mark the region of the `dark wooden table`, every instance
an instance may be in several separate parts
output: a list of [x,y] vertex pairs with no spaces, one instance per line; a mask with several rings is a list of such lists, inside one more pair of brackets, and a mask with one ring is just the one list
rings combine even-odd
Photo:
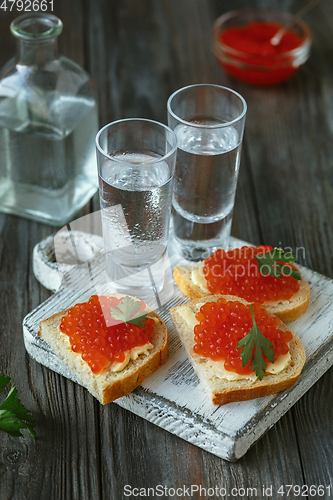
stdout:
[[[64,30],[59,40],[60,51],[80,64],[91,73],[98,91],[101,126],[116,119],[128,117],[146,117],[166,123],[166,102],[169,95],[178,88],[193,83],[207,82],[225,85],[239,91],[249,104],[232,234],[253,243],[305,249],[301,264],[332,278],[333,217],[333,1],[325,0],[305,17],[313,32],[313,47],[309,62],[289,81],[273,88],[255,88],[231,79],[220,68],[211,51],[211,30],[214,19],[226,11],[243,6],[264,5],[296,12],[302,2],[233,0],[54,0],[54,13],[64,21]],[[22,334],[22,318],[51,294],[36,281],[32,269],[32,249],[37,242],[55,232],[55,228],[0,213],[0,285],[1,289],[0,330],[0,374],[8,374],[16,384],[21,400],[32,412],[37,423],[36,438],[13,438],[4,433],[0,433],[0,500],[126,499],[124,488],[178,487],[226,488],[230,497],[195,493],[191,498],[289,498],[276,492],[283,485],[324,485],[325,496],[308,494],[308,498],[333,498],[333,421],[332,412],[333,390],[333,371],[332,367],[237,463],[229,463],[188,443],[114,404],[102,407],[86,390],[33,361],[25,351]],[[9,31],[9,23],[18,13],[0,8],[0,66],[14,54],[15,42]],[[97,194],[77,217],[99,209]],[[162,498],[181,498],[171,491]],[[263,494],[263,490],[271,487],[274,495]],[[238,496],[232,488],[240,488]]]

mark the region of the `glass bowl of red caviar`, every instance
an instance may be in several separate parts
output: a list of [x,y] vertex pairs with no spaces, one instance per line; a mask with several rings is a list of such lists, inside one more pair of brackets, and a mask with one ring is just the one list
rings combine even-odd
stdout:
[[[213,51],[224,70],[235,78],[254,85],[273,85],[284,81],[292,76],[297,70],[309,57],[312,39],[311,31],[308,25],[300,18],[288,12],[262,9],[242,9],[226,13],[216,20],[213,27]],[[274,36],[284,25],[287,29],[277,45],[272,45],[271,40]]]

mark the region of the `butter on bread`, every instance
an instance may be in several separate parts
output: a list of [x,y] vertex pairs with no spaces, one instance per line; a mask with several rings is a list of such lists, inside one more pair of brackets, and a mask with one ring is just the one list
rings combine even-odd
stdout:
[[208,358],[200,358],[193,356],[194,336],[193,326],[186,321],[181,313],[181,308],[188,307],[196,314],[204,302],[217,301],[221,296],[228,301],[238,301],[248,305],[248,302],[235,296],[230,296],[210,295],[203,298],[196,299],[184,305],[174,307],[170,311],[171,319],[186,351],[189,359],[204,388],[209,395],[213,404],[220,405],[232,402],[249,400],[255,398],[272,394],[286,389],[290,387],[296,382],[300,375],[305,362],[305,352],[302,343],[296,334],[290,330],[287,326],[280,322],[279,329],[291,331],[293,337],[289,344],[290,359],[282,371],[278,373],[265,373],[261,381],[255,378],[245,378],[233,380],[218,377],[212,368],[212,361]]
[[[42,321],[40,324],[39,336],[52,348],[55,353],[67,366],[76,376],[82,386],[84,386],[90,393],[104,405],[126,395],[132,391],[165,362],[168,352],[168,348],[167,329],[164,323],[157,313],[147,306],[145,311],[149,317],[153,318],[155,322],[154,330],[149,340],[152,345],[149,349],[137,356],[133,356],[125,367],[119,371],[111,371],[108,366],[102,373],[94,374],[87,363],[82,359],[81,354],[73,352],[69,343],[67,335],[61,332],[60,327],[61,319],[68,313],[68,309],[60,312]],[[118,294],[111,294],[116,297],[120,298],[124,295]]]
[[[309,304],[310,294],[310,286],[305,280],[301,279],[299,290],[289,300],[268,301],[262,304],[269,312],[279,317],[283,322],[287,323],[293,321],[306,312]],[[184,295],[191,299],[194,299],[206,296],[211,294],[205,284],[206,281],[202,271],[203,262],[199,262],[190,265],[176,266],[174,268],[173,275],[176,283]],[[203,282],[194,282],[192,276],[194,272],[197,275],[201,275]]]

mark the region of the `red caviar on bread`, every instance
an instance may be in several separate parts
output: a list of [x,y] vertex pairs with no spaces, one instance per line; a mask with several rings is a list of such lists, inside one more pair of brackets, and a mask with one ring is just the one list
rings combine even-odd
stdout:
[[310,297],[310,286],[302,277],[294,263],[296,259],[290,254],[280,249],[273,249],[270,245],[254,247],[245,246],[228,251],[218,250],[204,261],[189,265],[174,266],[174,280],[182,292],[191,299],[202,297],[212,294],[231,295],[240,297],[252,303],[260,303],[270,312],[276,315],[284,322],[293,321],[306,312]]
[[[241,248],[228,251],[218,250],[211,256],[206,259],[203,270],[207,283],[207,287],[210,293],[217,294],[234,295],[239,296],[250,302],[257,302],[262,304],[267,301],[278,300],[288,300],[299,290],[300,286],[298,280],[289,275],[276,276],[268,275],[263,275],[260,271],[256,257],[272,251],[272,247],[267,245],[255,247],[244,246]],[[291,270],[291,265],[286,264]]]
[[[142,326],[127,322],[115,320],[112,314],[112,308],[117,309],[122,303],[125,298],[121,298],[93,295],[88,302],[76,305],[68,310],[67,314],[61,318],[60,330],[68,336],[73,351],[81,354],[83,360],[87,362],[93,373],[99,373],[111,363],[121,363],[125,361],[125,353],[136,347],[148,344],[151,335],[154,329],[154,320],[151,318],[146,318]],[[141,306],[138,300],[138,305],[137,310]]]
[[71,373],[68,378],[75,379],[104,405],[130,393],[165,362],[168,351],[167,327],[158,314],[145,304],[134,297],[117,294],[111,294],[106,296],[92,296],[88,302],[77,304],[69,309],[55,314],[44,320],[40,324],[39,335],[50,347]]
[[[263,309],[260,304],[252,305],[243,299],[233,296],[210,295],[198,298],[188,303],[171,308],[170,316],[191,363],[204,389],[210,397],[213,404],[220,405],[233,402],[244,401],[276,393],[292,386],[300,376],[305,362],[305,352],[301,341],[296,334],[281,321]],[[226,358],[223,370],[221,367],[224,355]],[[287,351],[286,357],[281,355]],[[242,373],[242,366],[246,373]],[[216,307],[211,303],[216,302]]]
[[[251,330],[253,326],[253,321],[250,306],[238,301],[227,301],[221,297],[217,301],[207,302],[201,307],[199,312],[196,315],[196,319],[200,322],[194,328],[194,345],[193,350],[195,354],[210,358],[215,361],[224,360],[224,369],[243,375],[252,374],[251,359],[243,366],[240,350],[238,344]],[[260,331],[271,343],[273,347],[273,363],[281,355],[286,355],[289,351],[288,344],[292,338],[290,331],[284,331],[278,328],[280,322],[279,318],[270,316],[267,311],[258,304],[253,304],[253,313],[256,324]]]

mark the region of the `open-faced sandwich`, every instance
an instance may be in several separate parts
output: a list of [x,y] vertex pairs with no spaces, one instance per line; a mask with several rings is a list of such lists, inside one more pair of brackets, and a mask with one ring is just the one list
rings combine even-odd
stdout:
[[277,317],[271,314],[259,304],[251,304],[238,297],[230,296],[212,295],[196,299],[184,305],[176,306],[170,310],[170,316],[194,369],[213,404],[220,405],[232,402],[243,401],[275,393],[288,388],[294,384],[300,375],[305,362],[305,351],[299,338]]
[[199,298],[211,294],[231,295],[240,297],[252,303],[260,303],[270,312],[278,316],[282,321],[287,322],[295,320],[307,310],[310,296],[310,288],[308,283],[303,279],[294,264],[295,258],[290,254],[280,249],[274,249],[270,246],[262,246],[254,247],[244,246],[244,247],[228,251],[218,250],[204,261],[192,265],[176,266],[174,270],[174,279],[181,291],[191,299]]
[[69,309],[58,313],[41,322],[39,334],[58,356],[76,376],[80,383],[90,391],[102,404],[106,404],[131,392],[164,363],[168,353],[167,330],[165,324],[155,312],[141,301],[129,296],[115,294],[102,296],[93,295],[86,303],[77,304]]

